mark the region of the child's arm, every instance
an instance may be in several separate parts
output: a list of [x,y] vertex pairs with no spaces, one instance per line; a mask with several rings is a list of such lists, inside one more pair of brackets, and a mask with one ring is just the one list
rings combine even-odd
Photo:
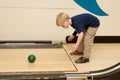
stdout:
[[82,32],[78,34],[78,38],[76,43],[73,47],[72,53],[73,52],[75,52],[78,48],[80,44],[83,37],[83,32]]
[[77,35],[77,31],[75,30],[72,35],[75,36]]

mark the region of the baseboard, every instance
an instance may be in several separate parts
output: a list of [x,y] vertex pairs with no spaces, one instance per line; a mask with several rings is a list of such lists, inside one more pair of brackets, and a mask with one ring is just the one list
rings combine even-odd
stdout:
[[[120,43],[120,36],[95,36],[94,41],[94,43]],[[0,43],[7,43],[5,42],[12,43],[34,43],[32,42],[37,43],[52,43],[52,41],[0,41]],[[76,43],[77,39],[77,35],[76,38],[71,42],[67,41],[67,39],[66,37],[66,42],[69,43]]]
[[[120,43],[120,36],[95,36],[94,41],[94,43]],[[77,35],[72,41],[69,41],[67,40],[68,36],[66,38],[66,42],[69,43],[76,43],[77,39]]]
[[120,43],[120,36],[95,36],[94,41],[94,43]]

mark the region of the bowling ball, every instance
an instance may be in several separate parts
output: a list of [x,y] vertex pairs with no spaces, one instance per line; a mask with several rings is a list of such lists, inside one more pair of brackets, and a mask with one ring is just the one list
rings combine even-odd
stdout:
[[28,56],[28,61],[31,63],[35,62],[36,58],[34,54],[33,56],[32,54]]
[[74,39],[70,41],[68,40],[69,36],[66,36],[66,42],[69,43],[76,43],[77,41],[78,36],[76,36],[73,38]]
[[77,49],[75,52],[71,52],[70,55],[83,55],[83,52],[79,52]]

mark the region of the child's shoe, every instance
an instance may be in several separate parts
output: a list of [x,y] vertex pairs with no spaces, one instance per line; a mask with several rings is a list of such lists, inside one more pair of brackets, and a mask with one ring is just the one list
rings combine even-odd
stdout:
[[89,62],[89,58],[81,57],[79,59],[75,60],[75,63],[84,63]]

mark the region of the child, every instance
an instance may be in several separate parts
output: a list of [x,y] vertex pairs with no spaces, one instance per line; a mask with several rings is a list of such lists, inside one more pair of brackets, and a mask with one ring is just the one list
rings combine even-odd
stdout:
[[75,54],[74,53],[79,50],[80,52],[84,54],[78,59],[74,61],[76,62],[74,63],[84,63],[89,62],[90,54],[91,54],[91,50],[93,43],[94,38],[99,25],[100,25],[100,23],[98,19],[99,18],[97,18],[94,16],[90,14],[86,13],[81,14],[74,16],[70,18],[68,14],[64,13],[61,13],[57,15],[56,18],[56,25],[58,26],[62,26],[64,28],[68,28],[70,24],[75,30],[74,33],[72,33],[74,34],[68,37],[68,41],[72,41],[75,37],[77,33],[78,34],[78,38],[76,43],[73,47],[71,53]]

